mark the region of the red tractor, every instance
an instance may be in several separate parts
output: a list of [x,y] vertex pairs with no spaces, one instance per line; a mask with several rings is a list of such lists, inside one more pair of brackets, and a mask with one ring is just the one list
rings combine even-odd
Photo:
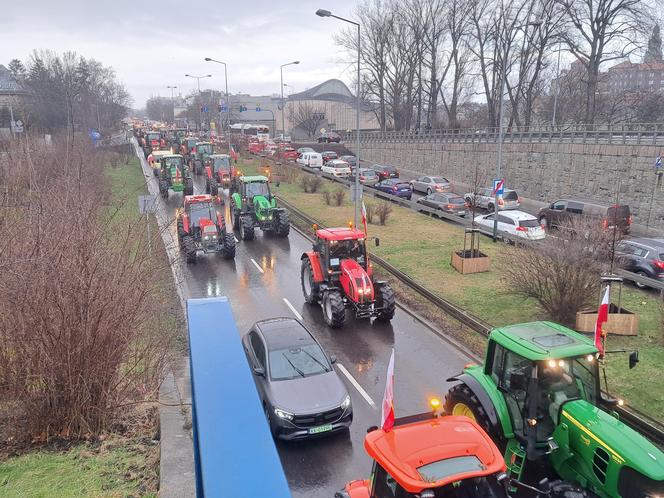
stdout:
[[503,455],[483,429],[469,418],[461,416],[439,416],[434,412],[395,419],[395,426],[389,431],[372,427],[366,436],[364,444],[365,450],[374,461],[370,479],[351,481],[340,491],[335,494],[335,498],[503,498],[508,497],[508,481]]
[[206,192],[216,196],[218,193],[219,188],[230,188],[232,166],[231,161],[231,157],[227,154],[213,154],[209,156],[209,162],[205,165],[206,183]]
[[[395,311],[395,297],[393,291],[387,282],[373,279],[373,266],[369,264],[366,248],[366,236],[363,231],[351,228],[334,228],[320,229],[316,228],[313,250],[302,254],[301,277],[302,291],[308,304],[321,303],[326,323],[332,327],[340,327],[345,323],[346,308],[353,309],[357,318],[375,318],[382,321],[388,321],[393,318]],[[376,246],[380,242],[376,238]]]
[[205,253],[214,252],[220,252],[224,259],[233,259],[235,255],[235,239],[233,234],[226,231],[224,215],[218,208],[221,204],[218,198],[208,195],[190,195],[184,197],[183,205],[176,214],[177,222],[177,232],[180,249],[185,253],[187,263],[195,263],[199,250]]

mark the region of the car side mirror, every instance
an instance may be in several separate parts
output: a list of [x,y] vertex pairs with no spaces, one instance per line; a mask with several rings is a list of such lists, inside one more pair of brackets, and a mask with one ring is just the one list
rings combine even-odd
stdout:
[[330,355],[329,359],[331,364],[335,364],[337,362],[337,358],[336,355]]
[[375,238],[375,246],[378,247],[380,246],[380,240],[379,238]]
[[258,366],[254,366],[253,369],[253,373],[258,376],[265,376],[265,371],[263,367]]
[[629,368],[632,369],[636,366],[639,361],[639,356],[638,351],[634,351],[629,354]]

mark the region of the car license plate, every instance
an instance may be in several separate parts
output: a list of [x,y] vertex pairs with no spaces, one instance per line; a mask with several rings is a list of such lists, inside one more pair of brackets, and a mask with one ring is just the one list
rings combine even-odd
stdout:
[[331,424],[327,424],[325,425],[320,426],[316,427],[313,427],[308,430],[309,434],[317,434],[330,431],[332,430],[332,426]]

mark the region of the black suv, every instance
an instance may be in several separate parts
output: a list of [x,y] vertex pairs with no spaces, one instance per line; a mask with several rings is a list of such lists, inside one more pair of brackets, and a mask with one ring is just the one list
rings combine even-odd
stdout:
[[[642,276],[664,281],[664,238],[634,238],[621,241],[616,247],[616,258],[619,265],[624,269]],[[646,287],[646,285],[636,282],[636,285],[640,288]]]
[[324,132],[317,139],[318,143],[332,143],[330,142],[340,143],[341,139],[340,135],[334,132]]
[[381,181],[386,179],[395,178],[399,178],[399,173],[397,169],[393,166],[377,164],[371,167],[376,172],[378,176]]
[[541,225],[545,228],[554,228],[564,224],[576,216],[581,216],[598,220],[602,227],[607,229],[613,228],[614,223],[623,234],[629,233],[632,220],[631,212],[628,205],[604,205],[595,201],[589,201],[573,199],[560,199],[539,210],[538,219]]

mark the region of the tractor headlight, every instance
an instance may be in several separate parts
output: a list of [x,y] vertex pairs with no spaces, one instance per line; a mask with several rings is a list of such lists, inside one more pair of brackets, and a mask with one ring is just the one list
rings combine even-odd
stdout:
[[209,235],[205,235],[204,237],[204,241],[205,239],[206,241],[210,239],[210,236]]
[[289,420],[289,421],[293,419],[293,414],[275,407],[274,412],[276,416],[282,419]]
[[271,215],[269,215],[268,219],[271,220],[273,219],[273,216]]
[[349,395],[346,395],[346,396],[340,406],[342,410],[346,410],[350,405],[351,403],[351,399]]
[[217,235],[213,235],[210,237],[214,240],[217,239]]

